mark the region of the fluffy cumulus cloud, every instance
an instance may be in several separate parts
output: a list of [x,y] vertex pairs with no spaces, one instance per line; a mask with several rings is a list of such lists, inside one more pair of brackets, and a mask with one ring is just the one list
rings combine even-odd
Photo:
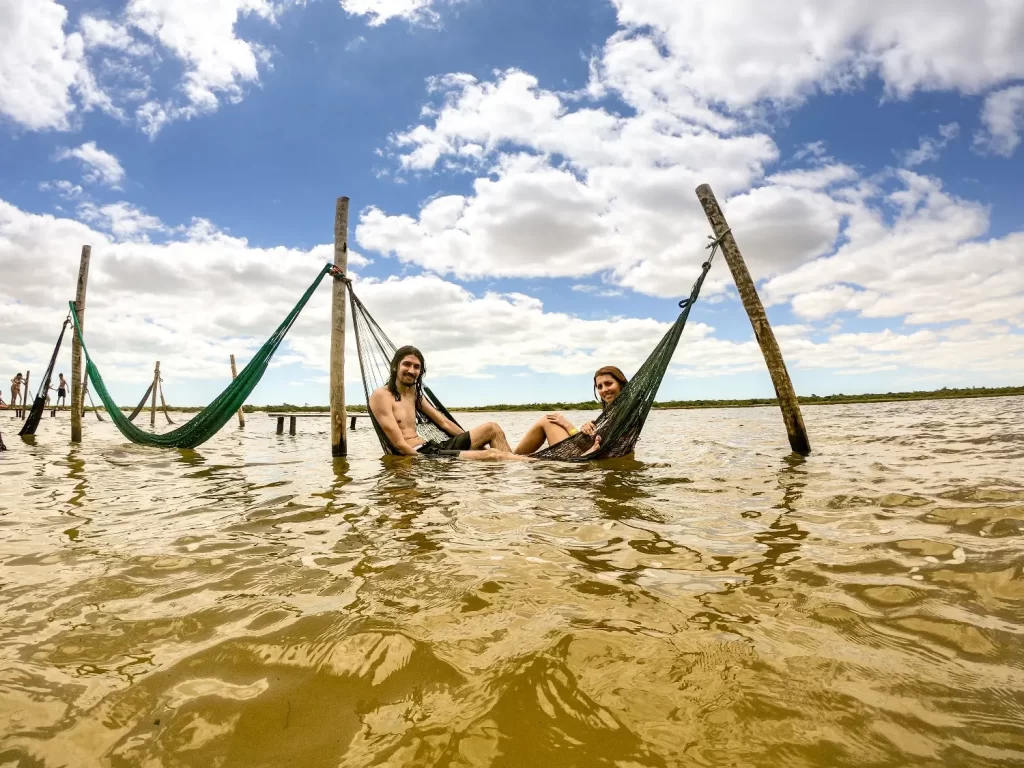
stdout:
[[463,0],[340,0],[341,6],[347,13],[367,17],[370,26],[379,26],[392,19],[400,19],[419,24],[436,25],[440,17],[434,6],[445,4],[453,4]]
[[[123,122],[132,122],[153,137],[168,123],[216,111],[223,101],[236,102],[244,96],[245,88],[258,83],[261,72],[271,65],[271,51],[256,41],[239,36],[237,26],[244,19],[255,19],[269,25],[299,0],[130,0],[116,12],[84,12],[71,30],[66,7],[54,0],[1,0],[0,5],[0,114],[19,126],[30,130],[74,128],[77,110],[102,109]],[[161,93],[152,84],[156,73],[172,74],[173,90]]]
[[0,0],[0,117],[28,130],[65,129],[71,128],[73,114],[77,108],[90,109],[94,107],[112,108],[108,98],[98,89],[85,60],[85,47],[81,33],[66,34],[67,10],[54,0]]
[[613,0],[625,29],[608,42],[612,48],[651,28],[669,63],[677,65],[681,80],[671,87],[683,89],[705,99],[739,109],[757,104],[760,100],[798,101],[817,90],[832,90],[856,84],[871,76],[878,76],[892,94],[902,97],[919,90],[949,89],[974,94],[1008,79],[1024,77],[1024,50],[1015,31],[1024,26],[1024,6],[1014,0],[981,0],[969,4],[954,0],[837,0],[824,4],[816,0],[792,0],[781,4],[742,0],[713,4],[672,0]]
[[60,148],[56,155],[56,160],[64,160],[73,159],[78,161],[83,171],[83,179],[89,183],[96,183],[116,188],[125,177],[125,171],[116,157],[110,153],[97,147],[94,141],[84,143],[76,148]]
[[985,152],[1010,157],[1021,143],[1021,134],[1024,130],[1024,85],[1017,85],[992,93],[986,98],[982,113],[983,129],[975,135],[975,146]]
[[[505,69],[486,82],[464,72],[435,77],[427,83],[433,100],[423,109],[424,121],[392,136],[389,151],[404,172],[458,171],[478,174],[471,193],[433,198],[415,215],[391,215],[376,206],[363,213],[356,235],[364,246],[441,273],[464,278],[491,276],[580,276],[601,272],[623,287],[662,296],[684,293],[693,277],[707,225],[692,190],[708,180],[728,207],[730,222],[749,244],[752,271],[760,278],[774,276],[832,252],[854,218],[885,218],[873,205],[888,205],[882,197],[860,194],[872,182],[858,171],[825,157],[820,143],[794,158],[783,158],[761,119],[765,109],[796,104],[815,91],[855,87],[871,75],[881,78],[894,99],[921,89],[955,89],[971,94],[1024,73],[1024,51],[1005,30],[1024,24],[1024,5],[992,1],[972,9],[950,1],[940,13],[925,3],[838,2],[826,12],[809,0],[780,5],[740,1],[718,6],[672,0],[615,0],[621,26],[592,62],[590,83],[582,91],[568,94],[546,89],[528,72]],[[959,124],[947,123],[899,158],[908,169],[933,160],[959,135]],[[1006,96],[992,112],[993,136],[1014,137]],[[629,108],[620,112],[596,103],[611,96]],[[724,290],[726,280],[711,279],[709,292]],[[785,159],[791,170],[767,174]]]

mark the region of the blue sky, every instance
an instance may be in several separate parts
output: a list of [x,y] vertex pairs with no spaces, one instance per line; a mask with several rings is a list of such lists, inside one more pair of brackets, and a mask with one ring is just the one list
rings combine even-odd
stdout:
[[[58,3],[54,0],[0,0],[0,365],[4,372],[43,368],[73,293],[80,245],[94,245],[86,328],[91,350],[119,400],[137,400],[159,356],[170,400],[202,405],[224,387],[229,353],[243,360],[262,343],[331,254],[334,198],[348,194],[355,289],[393,338],[423,347],[437,393],[454,405],[588,398],[590,371],[609,363],[634,372],[669,324],[700,267],[709,230],[692,190],[703,181],[715,188],[753,273],[801,394],[1017,384],[1024,380],[1024,232],[1020,212],[1024,119],[1024,2],[865,2],[719,3],[713,8],[681,0],[632,0],[498,3],[491,0],[225,0],[193,6],[174,0]],[[767,396],[772,389],[724,262],[717,263],[660,393],[661,399]],[[260,403],[326,403],[328,289],[321,289],[251,400]],[[347,376],[354,390],[359,379],[353,356]]]

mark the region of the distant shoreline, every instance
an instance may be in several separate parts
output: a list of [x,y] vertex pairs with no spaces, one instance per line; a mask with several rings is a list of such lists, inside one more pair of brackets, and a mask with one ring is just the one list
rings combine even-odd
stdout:
[[[1016,387],[1002,387],[946,388],[930,391],[895,392],[857,395],[840,394],[824,396],[811,395],[798,397],[800,405],[824,405],[962,399],[990,397],[1024,396],[1024,386]],[[595,410],[599,408],[599,403],[594,401],[569,403],[496,404],[484,406],[449,407],[449,411],[468,412],[517,412]],[[713,408],[739,408],[773,406],[778,404],[776,398],[752,398],[746,399],[702,400],[683,400],[655,402],[652,409],[661,410]],[[288,404],[255,406],[247,405],[243,409],[246,413],[265,412],[316,412],[329,410],[329,405],[299,406]],[[202,407],[176,407],[168,405],[168,409],[183,412],[199,412]],[[354,413],[366,413],[366,407],[362,405],[350,405],[347,409]],[[122,406],[122,410],[131,412],[135,406]]]

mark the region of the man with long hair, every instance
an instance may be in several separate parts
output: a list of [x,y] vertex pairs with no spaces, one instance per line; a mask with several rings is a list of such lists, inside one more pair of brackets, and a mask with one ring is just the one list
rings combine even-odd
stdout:
[[[501,428],[496,422],[489,422],[465,431],[436,409],[423,394],[423,378],[426,372],[424,355],[413,346],[403,346],[397,350],[391,362],[389,379],[386,385],[377,389],[371,394],[369,406],[374,418],[395,450],[404,455],[456,455],[468,459],[507,459],[525,458],[514,456]],[[449,439],[442,441],[425,441],[416,433],[416,412],[421,413],[449,435]]]

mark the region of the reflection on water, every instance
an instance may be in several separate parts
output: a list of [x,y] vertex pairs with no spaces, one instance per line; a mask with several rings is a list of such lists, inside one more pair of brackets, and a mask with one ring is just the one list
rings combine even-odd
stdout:
[[[654,412],[635,459],[585,466],[381,459],[371,429],[353,432],[349,459],[330,459],[326,422],[294,437],[275,435],[273,420],[253,418],[244,430],[228,428],[199,450],[163,451],[126,444],[109,423],[87,424],[84,444],[68,448],[66,420],[46,421],[35,441],[15,443],[0,461],[0,766],[345,766],[1006,765],[1024,762],[1024,398],[806,409],[816,453],[805,459],[788,454],[777,412],[770,409]],[[497,418],[515,436],[531,424],[534,414],[471,414],[468,425]]]

